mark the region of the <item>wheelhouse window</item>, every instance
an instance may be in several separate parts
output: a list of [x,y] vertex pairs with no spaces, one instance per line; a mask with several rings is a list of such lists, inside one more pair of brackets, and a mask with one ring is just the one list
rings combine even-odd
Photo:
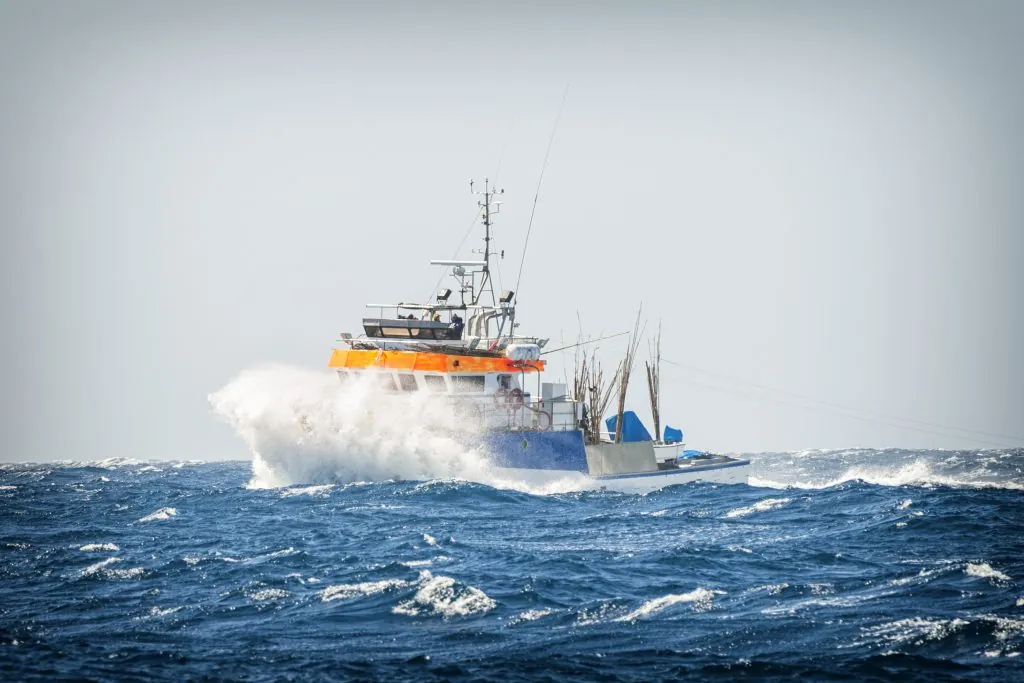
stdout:
[[410,373],[399,373],[398,376],[399,383],[401,390],[406,392],[418,390],[418,385],[415,376]]
[[447,387],[444,376],[438,375],[424,375],[423,378],[427,390],[434,393],[447,393]]
[[452,375],[452,379],[453,389],[455,393],[483,393],[485,386],[485,379],[483,375]]
[[339,378],[339,380],[343,383],[347,382],[350,378],[350,373],[346,370],[337,370],[337,374]]
[[379,385],[382,390],[389,392],[393,392],[397,390],[394,378],[390,373],[380,373],[378,376]]

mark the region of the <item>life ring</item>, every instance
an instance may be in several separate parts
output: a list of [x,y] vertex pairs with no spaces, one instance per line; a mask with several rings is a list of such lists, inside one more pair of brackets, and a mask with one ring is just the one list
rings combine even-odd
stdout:
[[515,388],[508,392],[507,402],[514,411],[522,408],[524,401],[524,395],[521,389]]
[[509,394],[508,390],[502,387],[497,390],[493,395],[495,403],[501,405],[508,402]]

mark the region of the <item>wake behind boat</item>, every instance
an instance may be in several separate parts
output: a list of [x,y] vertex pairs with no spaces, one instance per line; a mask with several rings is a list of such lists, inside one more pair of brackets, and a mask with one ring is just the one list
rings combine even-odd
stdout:
[[[634,328],[626,358],[608,383],[593,355],[578,361],[571,391],[564,383],[544,382],[546,338],[520,334],[514,291],[506,290],[495,296],[491,272],[491,220],[501,206],[494,197],[501,194],[486,181],[478,203],[484,229],[483,260],[433,260],[430,264],[450,268],[456,289],[442,288],[430,302],[367,303],[360,334],[343,333],[328,363],[344,384],[370,374],[385,392],[428,392],[447,404],[451,414],[484,449],[493,466],[536,486],[581,474],[600,487],[624,491],[648,491],[674,484],[699,480],[727,483],[746,483],[750,461],[685,449],[681,431],[666,427],[661,439],[653,438],[633,411],[625,410],[625,396],[639,333]],[[647,368],[656,436],[659,430],[657,365]],[[602,421],[616,388],[619,394],[618,411]]]

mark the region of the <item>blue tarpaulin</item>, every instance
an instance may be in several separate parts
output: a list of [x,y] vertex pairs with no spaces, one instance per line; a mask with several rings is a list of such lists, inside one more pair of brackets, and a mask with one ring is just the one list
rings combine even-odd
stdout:
[[698,450],[690,450],[688,449],[683,451],[681,455],[676,459],[686,459],[698,457],[708,455],[706,452]]
[[[622,442],[653,441],[652,437],[637,415],[632,411],[625,411],[623,414],[623,419]],[[606,425],[610,434],[614,436],[616,430],[617,416],[613,416],[606,419]]]
[[679,443],[683,441],[683,431],[679,429],[675,429],[666,425],[664,429],[664,434],[663,439],[664,443]]

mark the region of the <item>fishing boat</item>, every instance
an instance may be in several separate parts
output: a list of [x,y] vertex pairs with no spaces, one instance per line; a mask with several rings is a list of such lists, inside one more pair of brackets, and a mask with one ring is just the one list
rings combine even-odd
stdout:
[[[654,490],[666,486],[699,480],[726,483],[746,483],[749,460],[685,449],[681,433],[668,427],[660,439],[651,436],[633,411],[624,410],[625,389],[631,367],[620,367],[611,383],[606,383],[593,358],[577,367],[571,392],[565,383],[544,381],[547,338],[520,333],[514,290],[495,291],[491,272],[492,248],[492,221],[502,205],[496,198],[504,193],[485,180],[483,191],[475,191],[484,235],[479,260],[431,260],[431,265],[449,269],[455,287],[442,287],[429,301],[367,304],[360,334],[343,333],[327,364],[344,383],[371,374],[384,392],[427,392],[448,404],[458,420],[465,421],[475,444],[485,452],[491,464],[511,477],[537,486],[580,476],[596,487],[632,492]],[[614,387],[620,388],[619,408],[614,415],[602,419]],[[657,382],[652,385],[652,406],[657,424]],[[635,351],[636,329],[630,347]]]

